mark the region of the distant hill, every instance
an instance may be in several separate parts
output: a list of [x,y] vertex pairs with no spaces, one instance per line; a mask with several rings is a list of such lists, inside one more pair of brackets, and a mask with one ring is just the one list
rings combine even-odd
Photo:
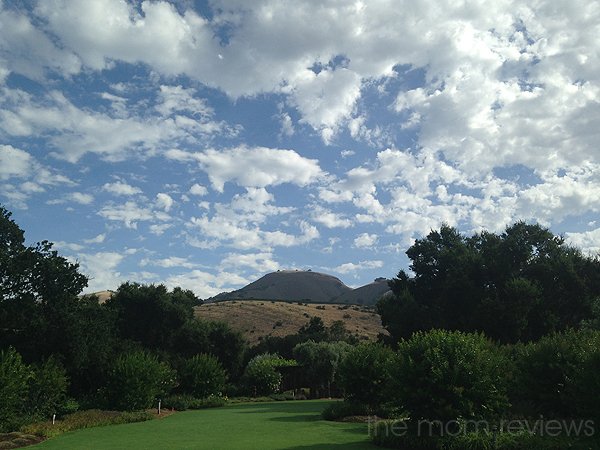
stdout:
[[369,305],[373,305],[380,298],[388,293],[391,293],[390,289],[388,285],[388,280],[384,278],[379,278],[372,283],[352,290],[343,294],[334,300],[335,302]]
[[374,283],[355,289],[348,287],[335,276],[311,271],[278,271],[266,275],[254,282],[236,291],[222,293],[207,300],[207,302],[240,299],[280,300],[295,301],[309,301],[317,303],[337,302],[370,305],[374,305],[379,298],[389,291],[387,280],[383,278],[377,279]]
[[271,337],[283,337],[290,334],[296,334],[302,325],[306,325],[312,317],[321,317],[326,326],[330,326],[334,320],[342,320],[351,334],[361,341],[376,341],[379,333],[387,334],[381,323],[381,319],[373,306],[361,306],[324,303],[320,304],[286,301],[232,300],[213,303],[207,303],[195,308],[196,316],[204,320],[226,321],[235,329],[241,331],[251,346],[257,344],[264,339]]
[[114,291],[106,290],[108,291],[103,291],[97,292],[90,294],[84,294],[79,296],[80,298],[94,295],[99,298],[98,299],[99,303],[101,304],[105,302],[115,294],[115,292]]

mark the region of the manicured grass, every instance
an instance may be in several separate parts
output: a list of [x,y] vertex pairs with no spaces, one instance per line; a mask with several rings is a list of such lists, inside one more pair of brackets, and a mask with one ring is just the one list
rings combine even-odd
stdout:
[[117,450],[166,449],[227,450],[233,449],[246,450],[269,450],[300,449],[311,450],[373,450],[378,448],[368,442],[367,424],[326,422],[319,415],[331,401],[290,401],[231,405],[226,407],[211,409],[181,412],[162,419],[139,423],[80,430],[59,435],[31,448],[43,450]]

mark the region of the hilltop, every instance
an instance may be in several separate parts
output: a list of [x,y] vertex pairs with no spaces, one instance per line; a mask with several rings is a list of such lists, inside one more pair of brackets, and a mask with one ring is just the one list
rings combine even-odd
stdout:
[[322,303],[335,302],[374,305],[379,298],[389,291],[386,278],[379,278],[372,283],[356,289],[350,288],[337,278],[331,275],[309,271],[277,271],[265,275],[254,282],[238,290],[222,293],[205,301],[209,302],[240,299],[278,300],[297,301],[308,301],[316,303]]

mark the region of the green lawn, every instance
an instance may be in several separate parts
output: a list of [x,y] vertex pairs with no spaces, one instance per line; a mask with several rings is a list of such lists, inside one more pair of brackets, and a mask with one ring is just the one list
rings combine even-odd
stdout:
[[323,450],[371,450],[379,448],[369,443],[366,424],[339,423],[322,421],[319,415],[329,401],[291,401],[232,405],[221,408],[181,412],[162,419],[146,422],[87,429],[63,434],[32,447],[41,450],[57,449],[62,450],[113,450],[122,449],[131,450],[152,449],[245,450],[284,450],[288,449]]

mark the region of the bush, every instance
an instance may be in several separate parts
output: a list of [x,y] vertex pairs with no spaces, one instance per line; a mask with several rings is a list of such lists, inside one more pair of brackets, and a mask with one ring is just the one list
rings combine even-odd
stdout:
[[294,356],[298,362],[304,366],[303,372],[310,387],[311,397],[315,397],[317,393],[321,396],[328,390],[327,397],[331,397],[331,384],[335,382],[337,377],[340,362],[348,351],[350,350],[351,346],[345,342],[315,342],[311,340],[299,344],[294,347],[293,352]]
[[28,414],[48,418],[54,414],[61,415],[76,412],[78,405],[74,400],[67,398],[66,393],[68,385],[68,381],[65,370],[53,356],[40,363],[32,366],[31,376],[29,379],[29,386],[26,404],[26,410]]
[[579,416],[593,419],[595,424],[600,424],[600,410],[598,407],[598,401],[600,398],[600,352],[596,351],[583,361],[581,365],[577,367],[571,383],[567,387],[568,398],[572,400],[574,408]]
[[184,371],[181,377],[181,386],[184,391],[189,393],[198,398],[206,398],[212,395],[217,395],[221,394],[225,386],[227,379],[227,375],[216,357],[209,354],[199,354],[186,361]]
[[224,406],[228,403],[227,398],[216,396],[209,396],[209,397],[200,399],[184,395],[179,396],[169,396],[162,400],[161,404],[163,409],[173,409],[177,411],[211,408]]
[[498,347],[481,334],[470,334],[440,330],[433,330],[427,333],[416,332],[409,341],[400,341],[397,356],[391,367],[393,382],[389,392],[396,405],[405,408],[412,420],[424,419],[445,421],[482,418],[487,420],[501,416],[509,406],[506,390],[510,371],[508,361]]
[[390,349],[379,344],[367,344],[354,347],[344,356],[339,366],[339,384],[344,390],[345,398],[352,402],[366,404],[370,409],[387,401],[384,392],[390,379],[389,370],[390,361],[394,358],[394,352]]
[[295,361],[285,359],[276,354],[265,353],[258,355],[251,359],[246,368],[243,378],[243,382],[246,386],[250,394],[254,396],[267,396],[279,392],[282,377],[280,373],[275,370],[276,366],[297,365]]
[[537,342],[523,347],[517,354],[518,379],[516,395],[524,401],[531,403],[535,411],[546,416],[563,417],[574,417],[586,410],[585,404],[592,394],[599,391],[598,367],[599,357],[595,356],[600,348],[600,332],[589,330],[574,331],[568,330],[563,333],[558,333],[544,337]]
[[155,399],[166,396],[175,385],[175,372],[165,363],[159,362],[157,357],[146,351],[139,352],[120,356],[109,372],[107,385],[103,391],[104,397],[110,409],[114,409],[122,411],[130,411],[150,408],[155,403]]
[[14,431],[14,428],[19,421],[19,417],[24,411],[25,403],[25,398],[28,392],[28,382],[31,375],[30,368],[22,362],[21,355],[14,348],[10,347],[6,350],[3,350],[0,354],[0,432]]

